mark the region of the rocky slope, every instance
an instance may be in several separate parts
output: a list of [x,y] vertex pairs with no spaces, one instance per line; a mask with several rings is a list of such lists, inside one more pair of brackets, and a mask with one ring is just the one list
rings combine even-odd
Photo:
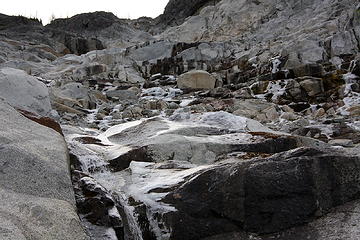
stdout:
[[[3,127],[0,132],[3,136],[0,161],[5,200],[0,200],[0,217],[5,219],[0,227],[0,238],[11,239],[14,235],[20,239],[87,239],[221,239],[360,239],[359,224],[360,113],[359,2],[354,0],[254,1],[250,0],[192,1],[171,0],[162,15],[155,19],[145,18],[134,20],[119,19],[111,13],[99,12],[78,15],[68,19],[58,19],[46,26],[35,20],[0,15],[0,96],[6,103],[1,102]],[[73,197],[74,192],[78,216],[74,213]],[[73,183],[73,192],[70,186],[70,176]],[[60,132],[67,142],[68,151]]]

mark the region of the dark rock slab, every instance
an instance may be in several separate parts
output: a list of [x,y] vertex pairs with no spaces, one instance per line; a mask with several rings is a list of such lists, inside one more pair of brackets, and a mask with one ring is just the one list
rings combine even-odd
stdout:
[[228,164],[210,169],[189,180],[178,188],[167,195],[163,201],[176,207],[178,211],[167,213],[164,217],[164,221],[172,230],[171,239],[198,239],[211,236],[238,231],[252,232],[262,234],[277,232],[288,228],[306,223],[329,212],[334,207],[358,198],[360,194],[360,158],[328,153],[309,148],[301,148],[296,150],[278,154],[268,158]]

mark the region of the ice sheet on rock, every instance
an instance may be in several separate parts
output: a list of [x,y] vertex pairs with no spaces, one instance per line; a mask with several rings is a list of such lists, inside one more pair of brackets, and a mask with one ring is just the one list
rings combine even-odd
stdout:
[[280,70],[281,61],[280,60],[280,56],[278,56],[270,59],[271,67],[271,71],[273,74],[279,72]]
[[118,238],[117,238],[115,230],[112,228],[108,228],[104,235],[104,240],[106,239],[107,240],[118,240]]
[[184,93],[183,92],[181,89],[175,88],[170,88],[168,89],[169,91],[168,97],[172,98],[180,95]]
[[174,121],[180,121],[189,120],[191,116],[191,115],[190,111],[186,111],[182,108],[178,108],[180,109],[176,109],[173,114],[169,117],[169,120]]
[[186,107],[187,106],[196,100],[195,98],[190,98],[192,99],[183,99],[180,104],[180,107]]
[[274,132],[260,123],[254,120],[239,116],[234,115],[227,112],[221,111],[219,112],[211,112],[205,113],[199,116],[195,116],[192,120],[197,120],[201,123],[209,126],[213,126],[232,131],[241,132],[245,132],[249,131],[254,132]]
[[346,85],[345,86],[345,90],[344,94],[347,95],[351,93],[352,92],[351,88],[351,84],[356,83],[357,83],[358,78],[355,74],[349,73],[345,74],[344,73],[343,78],[344,80]]
[[141,93],[142,99],[163,99],[167,101],[169,101],[178,96],[184,93],[183,92],[181,89],[174,88],[168,87],[170,88],[152,87],[154,88],[144,89],[142,91],[142,95]]
[[90,113],[86,116],[85,121],[86,119],[87,123],[91,123],[95,122],[96,116],[99,110],[100,109],[92,109],[94,110],[89,110]]
[[275,103],[277,101],[278,97],[284,95],[286,86],[286,84],[282,84],[282,82],[280,81],[271,81],[268,86],[267,91],[269,93],[273,94],[272,99]]
[[114,217],[120,219],[121,219],[121,217],[116,207],[115,206],[109,210],[108,213],[109,216]]
[[210,167],[205,165],[181,171],[177,169],[160,169],[156,168],[157,164],[153,163],[137,162],[131,162],[130,166],[129,168],[131,172],[132,184],[128,188],[128,194],[132,196],[136,199],[142,202],[151,207],[152,211],[164,212],[172,211],[176,211],[176,208],[160,201],[167,193],[163,193],[151,192],[151,190],[158,189],[168,189],[184,181],[186,177],[187,177],[200,171],[206,169]]
[[142,94],[142,96],[151,97],[149,96],[153,97],[162,98],[165,96],[166,96],[167,92],[163,89],[160,87],[152,87],[154,88],[143,89]]
[[360,93],[354,92],[352,90],[351,86],[352,84],[357,82],[358,78],[357,76],[351,73],[348,73],[343,75],[343,78],[345,82],[345,89],[344,91],[345,97],[343,98],[344,106],[338,109],[339,112],[343,115],[348,115],[350,114],[349,109],[350,108],[354,106],[360,106]]
[[66,135],[66,140],[68,143],[71,153],[78,157],[78,158],[82,165],[82,171],[86,173],[89,173],[95,169],[99,171],[101,171],[107,164],[102,157],[100,152],[95,151],[95,149],[91,149],[80,142],[79,142],[73,139],[77,138],[85,137],[89,136],[87,135],[76,134]]
[[98,136],[97,138],[103,141],[104,144],[112,144],[112,143],[108,141],[108,137],[112,136],[113,135],[118,134],[127,129],[139,125],[144,122],[145,119],[141,119],[143,120],[139,120],[125,123],[114,126],[110,128],[106,131]]
[[348,125],[352,128],[357,131],[360,131],[360,121],[355,121],[349,124]]

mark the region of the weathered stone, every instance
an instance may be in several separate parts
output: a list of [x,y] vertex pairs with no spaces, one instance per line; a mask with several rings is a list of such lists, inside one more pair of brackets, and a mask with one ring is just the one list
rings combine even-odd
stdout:
[[299,79],[300,85],[307,93],[309,97],[314,97],[322,93],[324,93],[324,88],[322,79],[316,78],[301,78],[303,79]]
[[295,75],[295,77],[302,77],[306,76],[317,77],[322,77],[324,73],[324,69],[323,69],[322,65],[318,64],[307,64],[305,65],[304,65],[294,68],[293,71]]
[[0,97],[4,99],[11,105],[16,108],[17,108],[38,114],[44,116],[48,114],[51,110],[50,100],[48,90],[46,86],[34,77],[30,76],[24,71],[10,68],[2,68],[0,71]]
[[[171,231],[171,239],[198,239],[223,233],[239,230],[260,233],[271,233],[304,223],[328,212],[331,208],[352,200],[356,197],[360,190],[357,178],[360,165],[359,158],[345,156],[322,152],[314,149],[298,149],[294,151],[279,154],[268,158],[238,163],[233,163],[204,171],[172,191],[162,201],[174,205],[178,211],[167,213],[164,219]],[[189,226],[193,227],[197,231],[189,230]],[[330,190],[329,186],[333,186]]]
[[115,98],[121,100],[119,101],[130,100],[134,100],[138,99],[138,97],[136,91],[130,90],[123,90],[117,89],[119,90],[110,90],[106,92],[106,96],[109,98]]
[[329,144],[336,146],[349,147],[353,147],[354,145],[353,141],[349,139],[333,139],[335,140],[331,140],[330,139]]
[[212,89],[215,87],[216,79],[208,73],[206,71],[194,70],[189,72],[188,72],[180,76],[177,81],[178,87],[181,89],[187,89],[185,88],[194,89]]
[[0,176],[0,190],[1,194],[0,205],[0,239],[68,239],[74,238],[79,239],[88,239],[81,226],[75,208],[75,204],[69,170],[67,146],[61,135],[51,129],[27,119],[8,105],[0,101],[1,116],[0,135],[3,144],[0,149]]

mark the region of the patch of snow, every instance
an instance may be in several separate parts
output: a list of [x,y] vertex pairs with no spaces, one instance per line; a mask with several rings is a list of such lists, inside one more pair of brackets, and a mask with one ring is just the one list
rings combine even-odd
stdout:
[[90,113],[86,116],[85,121],[86,119],[87,123],[93,123],[95,121],[97,113],[98,113],[99,109],[95,109],[93,110],[89,110]]
[[185,109],[181,108],[180,108],[176,110],[175,110],[173,114],[169,117],[169,120],[174,121],[182,121],[190,119],[191,115],[191,113]]
[[344,74],[343,77],[344,80],[346,85],[345,88],[345,93],[343,94],[347,95],[351,93],[352,92],[351,88],[351,84],[356,83],[358,78],[357,76],[351,73],[346,73],[348,74]]
[[152,87],[154,88],[143,89],[142,92],[142,96],[148,96],[159,97],[163,97],[167,94],[165,90],[160,87]]
[[190,98],[192,99],[185,99],[181,100],[180,107],[186,107],[187,106],[196,100],[195,98]]
[[165,189],[170,188],[184,181],[186,177],[187,177],[209,167],[205,165],[181,171],[172,169],[157,169],[155,163],[135,162],[131,162],[131,163],[129,168],[131,172],[132,183],[129,187],[128,190],[129,195],[151,207],[152,210],[158,212],[166,212],[177,211],[175,207],[161,202],[160,200],[168,194],[164,193],[151,192],[151,190],[160,188]]
[[280,95],[281,96],[284,95],[286,86],[286,84],[281,85],[281,81],[271,81],[268,86],[267,91],[269,93],[273,93],[272,100],[276,102],[276,101]]
[[257,56],[255,56],[251,58],[247,61],[252,64],[250,65],[255,68],[259,67],[258,66],[258,62],[257,64],[258,60]]
[[116,207],[115,206],[108,211],[108,215],[111,217],[115,217],[116,218],[121,219],[121,217]]
[[112,228],[108,228],[104,235],[104,239],[109,240],[118,240],[118,238],[117,238],[115,230]]
[[343,75],[343,78],[345,82],[345,90],[344,92],[345,96],[343,100],[344,104],[345,105],[337,110],[343,115],[350,115],[350,112],[347,110],[350,108],[356,105],[359,105],[360,107],[360,93],[354,92],[352,91],[351,86],[352,84],[357,82],[358,78],[357,76],[351,73],[348,73]]
[[227,112],[221,111],[219,112],[210,112],[197,116],[195,115],[192,119],[193,121],[196,120],[205,125],[218,127],[223,129],[227,129],[231,131],[242,132],[252,131],[253,132],[273,132],[273,131],[254,120],[239,116],[234,115]]
[[273,74],[279,72],[280,70],[281,61],[280,60],[280,56],[276,56],[278,57],[271,58],[270,61],[272,66],[271,67],[271,71]]
[[163,99],[166,101],[171,101],[172,99],[173,98],[182,94],[183,94],[183,91],[181,89],[175,88],[170,88],[152,87],[154,88],[144,89],[142,91],[141,98],[144,99]]
[[173,88],[169,88],[168,91],[167,97],[169,98],[173,98],[182,94],[183,94],[183,91],[181,89]]
[[158,73],[151,76],[152,79],[161,77],[163,75],[160,73]]
[[355,121],[353,122],[348,124],[350,127],[357,131],[360,131],[360,121]]
[[114,126],[110,128],[106,131],[98,136],[97,138],[101,140],[105,144],[111,144],[113,143],[109,142],[107,138],[116,134],[118,134],[127,129],[133,127],[137,126],[144,122],[144,119],[140,120],[125,123]]
[[81,181],[86,185],[94,187],[92,188],[95,189],[99,189],[104,192],[107,192],[107,190],[102,186],[96,182],[95,181],[93,178],[87,177],[83,177],[79,180]]

